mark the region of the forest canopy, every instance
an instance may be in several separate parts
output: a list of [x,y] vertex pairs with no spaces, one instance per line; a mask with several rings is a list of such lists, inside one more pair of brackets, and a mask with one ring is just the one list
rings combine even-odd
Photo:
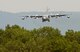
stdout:
[[80,52],[80,31],[78,31],[70,30],[66,31],[64,37],[60,32],[60,30],[50,27],[46,26],[41,28],[30,30],[26,29],[23,27],[21,27],[17,25],[11,25],[13,26],[7,25],[5,28],[5,30],[1,29],[0,30],[0,52]]

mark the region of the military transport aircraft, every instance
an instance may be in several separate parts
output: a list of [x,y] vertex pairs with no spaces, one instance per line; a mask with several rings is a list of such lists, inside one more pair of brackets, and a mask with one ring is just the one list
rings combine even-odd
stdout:
[[[28,16],[23,16],[22,20],[29,18],[28,17],[36,19],[41,18],[42,19],[42,23],[43,22],[47,21],[50,22],[50,18],[56,17],[55,18],[61,17],[65,16],[63,17],[71,18],[66,14],[49,14],[47,15],[32,15],[30,16],[26,15]],[[48,13],[48,8],[47,11]]]
[[66,16],[67,18],[71,18],[65,14],[56,14],[58,15],[52,14],[54,15],[37,15],[27,16],[23,16],[22,20],[29,18],[28,17],[36,19],[41,18],[42,18],[42,22],[48,21],[49,23],[50,21],[51,16],[52,18],[55,17],[56,18]]

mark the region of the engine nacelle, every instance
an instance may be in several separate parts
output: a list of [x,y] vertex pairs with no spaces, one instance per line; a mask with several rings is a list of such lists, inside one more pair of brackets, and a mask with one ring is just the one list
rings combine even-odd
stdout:
[[70,16],[67,16],[67,18],[70,18]]

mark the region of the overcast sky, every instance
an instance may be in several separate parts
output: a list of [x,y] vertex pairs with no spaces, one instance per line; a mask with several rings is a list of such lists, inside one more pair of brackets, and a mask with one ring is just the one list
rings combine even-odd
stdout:
[[13,12],[20,12],[24,11],[22,12],[27,11],[42,11],[46,10],[46,7],[48,7],[52,10],[59,11],[80,11],[80,0],[0,0],[0,11],[4,11]]

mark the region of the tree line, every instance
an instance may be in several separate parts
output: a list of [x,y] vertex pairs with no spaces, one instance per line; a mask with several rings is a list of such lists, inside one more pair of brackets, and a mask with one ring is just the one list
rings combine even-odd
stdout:
[[13,26],[7,25],[5,28],[5,30],[1,29],[0,30],[0,52],[80,52],[80,31],[69,30],[65,32],[65,35],[62,35],[60,32],[60,30],[50,27],[46,26],[41,28],[30,30],[26,29],[23,27],[21,27],[17,25],[11,25]]

